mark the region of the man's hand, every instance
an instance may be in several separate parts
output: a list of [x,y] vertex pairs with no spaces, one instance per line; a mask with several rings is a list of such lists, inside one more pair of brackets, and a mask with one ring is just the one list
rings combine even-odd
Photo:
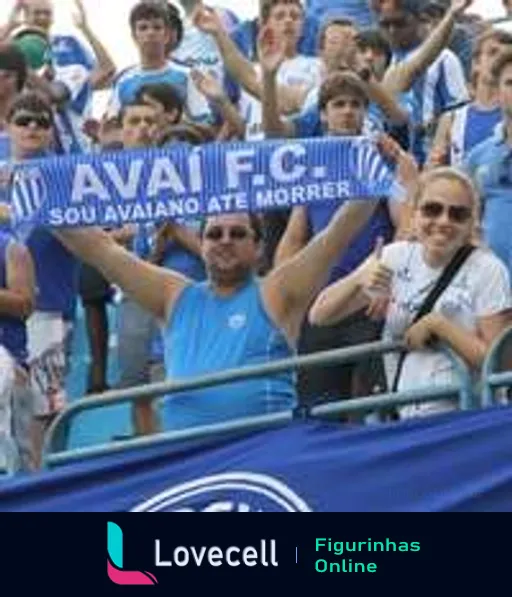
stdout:
[[412,154],[405,151],[393,138],[385,134],[379,136],[377,143],[379,150],[390,160],[396,163],[397,171],[397,179],[406,189],[410,190],[414,189],[417,184],[420,173],[418,165]]
[[224,90],[216,78],[210,72],[202,72],[196,69],[191,71],[191,76],[192,80],[200,92],[210,101],[216,103],[222,101],[225,97]]
[[194,11],[192,15],[192,21],[195,26],[203,32],[215,36],[220,35],[224,30],[223,24],[217,12],[213,9],[200,4]]
[[15,4],[9,16],[8,21],[8,27],[12,30],[20,26],[24,23],[27,6],[26,0],[18,0]]
[[263,71],[269,74],[275,74],[286,59],[284,40],[278,38],[274,31],[269,27],[263,27],[258,36],[258,45],[259,61]]
[[434,146],[431,151],[427,163],[426,169],[431,169],[447,165],[448,163],[448,158],[449,158],[447,149],[439,146]]

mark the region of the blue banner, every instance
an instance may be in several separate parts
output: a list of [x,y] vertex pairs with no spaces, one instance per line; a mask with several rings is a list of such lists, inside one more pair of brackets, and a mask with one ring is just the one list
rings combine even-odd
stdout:
[[0,511],[179,511],[218,512],[281,511],[294,512],[329,511],[512,511],[512,408],[498,408],[493,410],[451,414],[381,426],[353,427],[316,422],[292,424],[277,430],[248,433],[243,436],[160,444],[87,460],[33,477],[0,483]]
[[345,138],[330,138],[254,143],[217,143],[196,147],[180,144],[162,148],[111,153],[56,157],[22,163],[15,170],[12,186],[12,203],[14,224],[17,229],[38,224],[53,227],[97,226],[113,227],[128,223],[143,223],[169,219],[252,211],[256,212],[351,198],[382,198],[390,195],[394,182],[394,174],[372,140],[363,137]]

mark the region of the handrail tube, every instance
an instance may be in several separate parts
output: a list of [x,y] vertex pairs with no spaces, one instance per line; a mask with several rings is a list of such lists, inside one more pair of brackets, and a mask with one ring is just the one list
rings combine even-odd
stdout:
[[[49,454],[45,459],[45,464],[49,467],[53,467],[104,455],[111,455],[131,449],[142,448],[172,442],[178,443],[187,440],[210,438],[217,436],[239,431],[254,431],[283,426],[293,420],[293,411],[240,419],[222,423],[197,427],[176,431],[165,432],[154,436],[143,437],[112,443]],[[455,384],[409,391],[400,394],[388,393],[361,398],[339,401],[312,407],[310,412],[312,417],[317,417],[337,414],[360,413],[389,407],[391,405],[404,405],[413,402],[418,404],[427,402],[444,400],[448,395],[458,395],[461,389]]]
[[106,406],[110,406],[138,400],[144,398],[153,398],[170,393],[176,393],[219,385],[252,378],[262,377],[266,375],[284,372],[300,367],[347,363],[355,361],[362,356],[369,356],[389,352],[406,350],[403,342],[388,341],[384,342],[380,341],[347,348],[342,348],[309,355],[285,359],[266,364],[227,370],[183,381],[168,381],[156,383],[119,390],[114,390],[98,395],[92,395],[74,402],[58,415],[50,427],[47,436],[46,447],[50,447],[50,452],[57,452],[65,449],[71,421],[78,413]]
[[[481,406],[484,408],[492,407],[495,403],[494,396],[494,388],[499,384],[490,381],[495,379],[500,374],[495,373],[496,366],[502,349],[507,341],[512,335],[512,325],[503,332],[498,337],[493,343],[487,355],[482,368],[482,372],[481,376],[482,380],[482,397]],[[512,380],[507,380],[505,384],[510,382]],[[506,375],[506,373],[504,373],[500,375]]]
[[[486,380],[489,385],[493,388],[500,387],[498,386],[512,385],[512,370],[507,372],[493,373]],[[492,406],[492,404],[486,406]]]
[[226,422],[174,431],[168,431],[150,436],[142,436],[115,442],[53,453],[45,456],[45,464],[49,467],[56,466],[103,455],[110,455],[131,450],[153,446],[175,441],[176,443],[211,437],[223,436],[241,431],[247,432],[280,427],[294,420],[294,411],[289,410],[278,413],[248,418],[242,418]]
[[397,393],[391,393],[377,394],[362,398],[355,398],[348,400],[328,403],[316,406],[311,409],[311,417],[317,417],[335,414],[348,414],[356,412],[367,412],[391,406],[400,406],[413,403],[418,404],[445,399],[449,395],[460,395],[460,388],[458,385],[444,385],[431,388],[425,388]]
[[[363,357],[390,352],[405,351],[404,342],[394,341],[382,341],[281,360],[272,363],[224,371],[188,380],[165,382],[121,390],[115,390],[102,395],[85,398],[74,403],[61,413],[50,428],[45,446],[45,453],[65,451],[72,419],[81,412],[149,397],[154,398],[161,394],[174,393],[253,378],[261,377],[271,373],[277,373],[301,367],[311,367],[336,363],[354,362]],[[473,395],[470,376],[463,360],[450,349],[443,345],[442,349],[453,362],[462,385],[458,389],[461,408],[465,410],[472,407]]]

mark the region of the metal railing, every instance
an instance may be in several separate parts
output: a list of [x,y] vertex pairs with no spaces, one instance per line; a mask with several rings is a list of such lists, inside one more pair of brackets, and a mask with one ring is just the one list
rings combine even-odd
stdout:
[[45,464],[49,467],[86,458],[166,442],[178,442],[271,428],[284,425],[299,417],[320,417],[338,414],[365,413],[407,404],[441,400],[451,397],[459,399],[460,409],[466,410],[477,406],[470,372],[460,357],[444,346],[439,347],[452,361],[459,383],[449,386],[426,388],[417,391],[383,394],[322,404],[309,408],[261,416],[234,420],[229,422],[163,433],[68,451],[67,447],[72,423],[77,416],[84,412],[149,398],[155,400],[160,396],[198,389],[275,374],[299,368],[304,369],[328,365],[354,363],[360,359],[392,352],[403,352],[405,348],[403,342],[377,342],[282,360],[267,364],[226,371],[179,382],[164,382],[123,390],[111,391],[101,395],[84,398],[72,404],[58,416],[48,431],[45,449]]
[[[496,339],[488,353],[482,368],[482,374],[481,378],[482,388],[482,400],[481,404],[483,408],[493,407],[496,403],[496,389],[504,387],[512,387],[512,370],[502,371],[498,371],[500,361],[503,357],[503,352],[507,345],[507,342],[512,342],[512,326],[506,330]],[[512,363],[506,363],[510,367]]]

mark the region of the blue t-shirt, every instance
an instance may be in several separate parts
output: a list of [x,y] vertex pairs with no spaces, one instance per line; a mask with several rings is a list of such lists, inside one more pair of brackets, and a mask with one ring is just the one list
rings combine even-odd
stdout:
[[79,263],[71,253],[47,230],[43,228],[35,228],[29,237],[26,244],[31,253],[35,265],[36,283],[36,311],[53,312],[62,314],[65,320],[73,320],[78,288],[78,281]]
[[[321,117],[321,113],[317,102],[308,101],[303,110],[290,120],[295,128],[295,136],[298,138],[306,138],[322,136],[325,132]],[[381,118],[381,113],[378,107],[374,104],[370,104],[365,118],[363,131],[365,135],[372,135],[385,130],[384,126],[384,122]]]
[[[200,256],[187,250],[179,244],[173,241],[169,241],[166,246],[164,254],[163,267],[176,271],[193,281],[203,281],[206,277],[206,273],[204,263]],[[189,219],[185,221],[180,218],[176,218],[176,223],[189,229],[193,232],[199,234],[201,223],[200,219],[194,220]]]
[[[168,379],[181,380],[229,369],[268,363],[294,355],[283,333],[270,318],[262,302],[259,280],[251,278],[244,287],[230,297],[220,297],[214,294],[207,282],[191,284],[185,288],[178,300],[164,332],[166,374]],[[201,390],[180,393],[166,398],[163,415],[166,429],[214,423],[238,418],[282,411],[292,408],[297,404],[293,372],[287,372],[256,379],[247,380]]]
[[[27,347],[27,332],[25,322],[20,319],[0,314],[0,345],[6,348],[13,358],[20,364],[24,364],[28,358]],[[9,235],[0,232],[0,290],[7,288],[7,251],[10,240]]]
[[451,129],[451,153],[450,160],[452,165],[459,166],[472,149],[490,137],[494,135],[496,127],[501,121],[503,117],[500,106],[492,109],[485,109],[471,104],[456,111],[453,116],[453,123]]
[[492,137],[475,147],[470,153],[465,161],[464,168],[473,179],[479,189],[482,202],[483,215],[482,224],[483,239],[489,247],[505,264],[512,275],[512,160],[512,146],[507,143],[502,127],[500,126]]

